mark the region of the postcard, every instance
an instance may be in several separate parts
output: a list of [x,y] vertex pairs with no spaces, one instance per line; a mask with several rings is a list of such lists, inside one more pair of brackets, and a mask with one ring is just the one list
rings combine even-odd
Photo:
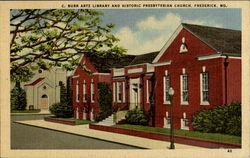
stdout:
[[249,1],[51,1],[2,1],[0,7],[0,24],[1,28],[0,59],[1,149],[1,157],[161,157],[249,157],[249,75],[249,45],[250,41],[249,20]]

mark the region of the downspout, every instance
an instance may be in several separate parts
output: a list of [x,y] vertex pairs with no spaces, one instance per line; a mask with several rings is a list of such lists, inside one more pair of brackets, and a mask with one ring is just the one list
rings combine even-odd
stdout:
[[227,81],[227,68],[229,64],[228,60],[227,62],[228,58],[228,55],[226,55],[226,57],[224,61],[224,66],[225,80],[225,84],[224,82],[225,86],[225,104],[227,104],[227,88],[228,90]]

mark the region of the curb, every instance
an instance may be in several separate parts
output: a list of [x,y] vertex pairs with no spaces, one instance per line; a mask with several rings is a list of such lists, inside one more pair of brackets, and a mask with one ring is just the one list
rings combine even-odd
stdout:
[[76,124],[76,122],[72,120],[73,121],[69,120],[62,120],[49,117],[45,117],[44,120],[50,122],[63,124],[68,125],[75,126]]
[[[133,147],[140,149],[148,149],[150,148],[146,148],[138,146],[128,144],[124,143],[117,142],[109,140],[107,140],[103,139],[90,136],[83,135],[75,133],[67,132],[68,131],[63,131],[55,129],[53,129],[45,127],[38,126],[29,124],[16,121],[12,122],[15,123],[28,126],[35,127],[43,129],[45,129],[49,130],[63,133],[70,134],[83,137],[89,138],[97,140],[105,141],[107,142],[119,144]],[[103,150],[105,150],[104,148]]]
[[[126,129],[120,128],[110,127],[106,126],[89,124],[89,128],[92,129],[103,131],[116,133],[134,136],[146,138],[156,140],[164,141],[168,141],[170,140],[170,136],[165,134],[148,132],[133,130]],[[175,142],[181,144],[195,146],[207,148],[241,148],[241,145],[239,144],[234,144],[222,142],[217,142],[208,140],[204,140],[192,138],[190,138],[179,136],[174,136],[175,138]]]
[[32,115],[53,115],[49,113],[11,113],[11,116],[19,116]]

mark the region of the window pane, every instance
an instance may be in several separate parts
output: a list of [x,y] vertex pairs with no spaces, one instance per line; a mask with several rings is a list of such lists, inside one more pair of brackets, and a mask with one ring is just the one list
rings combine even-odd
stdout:
[[170,86],[170,80],[169,76],[165,76],[165,101],[170,101],[169,92],[168,93]]

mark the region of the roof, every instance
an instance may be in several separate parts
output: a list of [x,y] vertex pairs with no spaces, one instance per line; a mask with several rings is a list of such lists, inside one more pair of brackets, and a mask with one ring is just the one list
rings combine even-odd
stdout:
[[145,63],[152,63],[155,58],[159,53],[159,51],[155,51],[157,52],[153,52],[149,53],[136,56],[129,65],[133,65]]
[[43,80],[44,79],[46,78],[39,78],[33,82],[29,84],[25,84],[24,86],[33,86],[37,84]]
[[212,27],[196,25],[190,24],[182,23],[182,26],[196,36],[201,40],[207,44],[218,52],[227,55],[236,55],[240,56],[241,54],[241,31],[221,28]]
[[94,65],[98,72],[103,73],[109,73],[111,68],[121,68],[130,64],[131,62],[135,57],[135,55],[125,55],[121,57],[115,57],[111,56],[101,57],[94,55],[92,55],[87,57],[93,65]]

